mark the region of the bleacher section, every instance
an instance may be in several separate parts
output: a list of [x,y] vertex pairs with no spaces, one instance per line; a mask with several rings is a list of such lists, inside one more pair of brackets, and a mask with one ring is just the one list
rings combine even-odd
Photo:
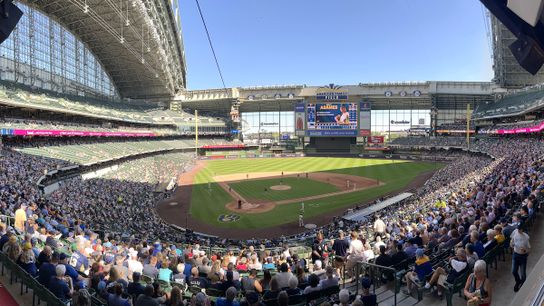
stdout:
[[[118,142],[109,142],[86,144],[64,145],[39,147],[21,148],[15,149],[23,153],[55,159],[67,161],[78,164],[87,165],[137,154],[148,153],[162,151],[184,149],[195,148],[195,143],[193,139],[188,139],[184,140],[160,140],[150,141]],[[210,145],[224,144],[225,140],[207,139],[199,140],[199,146]]]
[[[18,107],[23,107],[90,117],[112,120],[146,124],[188,126],[186,125],[194,125],[195,116],[185,112],[179,113],[163,109],[155,105],[148,105],[140,103],[129,103],[104,99],[98,99],[74,96],[58,95],[52,92],[27,87],[10,83],[0,83],[0,104]],[[206,126],[225,126],[223,119],[216,117],[199,116],[199,124]]]
[[529,88],[508,95],[500,99],[493,103],[480,103],[474,111],[472,115],[472,119],[482,119],[499,117],[503,117],[522,114],[528,111],[542,107],[544,104],[544,90],[541,85]]
[[437,137],[433,138],[429,137],[401,137],[393,140],[389,145],[394,146],[422,147],[466,147],[466,137]]

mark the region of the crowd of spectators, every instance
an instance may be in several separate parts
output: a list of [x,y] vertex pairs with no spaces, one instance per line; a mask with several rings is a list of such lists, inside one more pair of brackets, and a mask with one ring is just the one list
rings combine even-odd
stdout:
[[426,137],[422,136],[418,137],[414,136],[412,137],[402,137],[392,140],[389,144],[393,146],[421,147],[466,147],[466,137],[457,137],[453,136],[449,137]]
[[167,126],[163,127],[157,126],[149,127],[151,126],[144,127],[126,126],[120,125],[116,126],[112,126],[84,123],[63,121],[41,120],[14,118],[4,118],[0,120],[0,128],[44,130],[74,130],[83,131],[106,132],[123,132],[146,133],[154,133],[158,135],[178,135],[180,130],[173,126]]
[[[277,300],[280,305],[289,300],[338,285],[345,269],[349,277],[356,262],[374,262],[395,267],[413,257],[415,270],[406,274],[407,294],[420,284],[442,295],[441,285],[445,279],[449,281],[469,269],[475,271],[467,280],[465,295],[482,303],[491,303],[493,289],[482,273],[481,258],[495,246],[510,240],[516,257],[515,264],[516,292],[525,282],[526,259],[531,250],[524,224],[536,212],[544,186],[544,165],[541,159],[544,149],[539,139],[486,139],[475,141],[472,148],[490,154],[493,158],[480,153],[462,155],[438,171],[410,198],[399,205],[382,210],[368,220],[360,222],[345,222],[340,219],[316,230],[289,238],[289,243],[279,240],[237,242],[237,247],[215,252],[209,248],[210,241],[199,237],[188,240],[160,220],[152,211],[154,202],[151,184],[107,178],[86,180],[71,179],[47,200],[38,192],[32,182],[46,169],[54,167],[58,161],[30,156],[4,149],[0,165],[0,213],[16,217],[13,226],[0,225],[0,249],[30,273],[36,276],[61,300],[71,297],[75,305],[87,298],[90,289],[114,305],[124,305],[131,299],[135,305],[205,305],[211,296],[220,296],[217,305],[239,305],[241,292],[245,293],[243,301],[253,305],[261,300]],[[303,242],[315,235],[310,256],[301,256],[287,246]],[[370,280],[363,278],[363,294],[351,303],[366,306],[365,301],[376,299],[369,292]],[[432,265],[435,254],[450,253],[453,257],[441,266]],[[355,297],[344,289],[334,298],[343,306]],[[160,168],[133,165],[141,171],[157,172]],[[188,291],[193,292],[191,300],[183,302],[181,296]],[[271,251],[268,246],[281,247]],[[474,294],[480,288],[481,296]]]

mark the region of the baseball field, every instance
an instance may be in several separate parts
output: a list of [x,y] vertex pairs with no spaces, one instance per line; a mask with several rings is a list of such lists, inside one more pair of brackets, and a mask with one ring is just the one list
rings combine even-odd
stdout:
[[[275,231],[298,226],[298,220],[304,203],[303,217],[306,223],[323,221],[356,204],[362,204],[387,194],[393,194],[422,184],[431,173],[444,165],[438,163],[348,158],[304,157],[306,158],[284,158],[217,160],[198,161],[194,170],[181,176],[179,183],[181,189],[179,197],[175,202],[170,202],[171,207],[159,212],[164,219],[181,226],[196,227],[203,226],[218,229],[210,232],[227,234],[239,231],[247,234],[247,230],[266,234],[268,229]],[[178,214],[175,205],[185,206],[183,217]]]

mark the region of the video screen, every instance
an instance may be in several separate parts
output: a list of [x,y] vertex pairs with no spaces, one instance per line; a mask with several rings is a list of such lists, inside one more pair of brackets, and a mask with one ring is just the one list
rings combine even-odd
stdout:
[[315,104],[307,104],[308,129],[323,130],[353,130],[357,129],[357,107],[356,103],[319,103]]

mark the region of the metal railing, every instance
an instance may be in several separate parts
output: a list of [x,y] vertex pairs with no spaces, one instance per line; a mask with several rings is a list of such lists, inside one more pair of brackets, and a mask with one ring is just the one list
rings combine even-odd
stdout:
[[[368,262],[360,261],[356,263],[355,268],[354,280],[355,284],[355,292],[358,293],[361,285],[360,281],[363,277],[367,277],[371,280],[372,284],[372,293],[376,293],[376,288],[380,288],[383,283],[383,280],[386,279],[389,281],[393,281],[394,304],[392,305],[397,305],[397,295],[401,286],[400,279],[395,276],[399,271],[391,267],[383,266]],[[344,266],[343,286],[345,289],[346,285],[345,281],[346,279],[346,270]]]

